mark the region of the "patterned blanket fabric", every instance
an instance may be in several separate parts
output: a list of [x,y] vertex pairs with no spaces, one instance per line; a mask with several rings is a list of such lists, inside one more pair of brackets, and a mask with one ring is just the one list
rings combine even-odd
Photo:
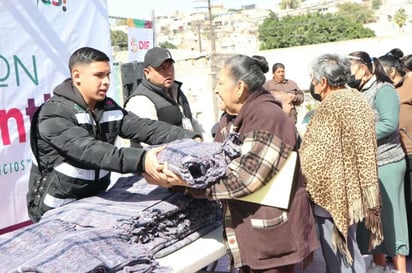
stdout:
[[186,245],[221,225],[221,213],[217,203],[206,200],[198,200],[189,198],[181,194],[171,193],[166,189],[147,184],[140,176],[121,177],[110,190],[97,196],[82,199],[49,211],[45,214],[40,222],[16,231],[0,236],[0,261],[2,272],[69,272],[73,273],[98,272],[153,272],[160,273],[171,272],[170,268],[161,267],[155,259],[169,254]]
[[229,164],[233,159],[240,156],[240,139],[238,133],[231,133],[223,143],[215,142],[201,142],[191,139],[176,140],[167,144],[165,149],[158,154],[158,160],[162,163],[167,162],[170,170],[179,175],[193,188],[204,188],[208,185],[224,175]]

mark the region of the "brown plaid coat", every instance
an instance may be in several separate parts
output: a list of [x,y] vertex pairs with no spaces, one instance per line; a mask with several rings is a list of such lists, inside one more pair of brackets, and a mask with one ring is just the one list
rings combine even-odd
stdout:
[[225,176],[207,190],[207,196],[211,199],[221,199],[224,205],[225,221],[225,239],[232,258],[232,262],[235,267],[247,265],[253,269],[267,269],[300,262],[318,247],[314,221],[306,192],[303,186],[301,172],[298,164],[295,173],[295,182],[291,204],[287,210],[236,200],[232,198],[244,196],[255,191],[267,183],[273,175],[275,175],[282,166],[291,150],[296,150],[297,144],[297,133],[293,122],[282,110],[271,94],[265,91],[260,91],[251,94],[247,100],[236,118],[223,115],[216,137],[216,141],[222,141],[231,126],[234,131],[239,132],[242,138],[242,155],[231,163]]

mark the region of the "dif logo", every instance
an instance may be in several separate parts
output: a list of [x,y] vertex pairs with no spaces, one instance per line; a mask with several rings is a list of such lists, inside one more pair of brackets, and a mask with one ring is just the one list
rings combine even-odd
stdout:
[[130,41],[130,51],[134,53],[139,51],[140,50],[148,50],[150,47],[150,41],[148,41],[142,40],[138,41],[133,37]]

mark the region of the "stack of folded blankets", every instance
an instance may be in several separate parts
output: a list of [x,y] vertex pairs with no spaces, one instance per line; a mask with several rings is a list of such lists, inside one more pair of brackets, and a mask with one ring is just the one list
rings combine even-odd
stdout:
[[156,273],[171,272],[170,268],[160,266],[155,260],[171,253],[204,235],[221,225],[221,213],[218,203],[203,199],[192,199],[178,193],[172,193],[166,189],[147,184],[141,176],[121,177],[111,189],[99,195],[79,200],[47,212],[40,222],[0,236],[0,266],[2,272],[63,272],[78,273],[129,272],[152,272]]

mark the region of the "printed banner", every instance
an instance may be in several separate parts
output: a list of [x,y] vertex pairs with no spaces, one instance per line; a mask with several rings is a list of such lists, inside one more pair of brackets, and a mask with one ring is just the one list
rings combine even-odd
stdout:
[[84,1],[60,0],[26,0],[24,1],[0,1],[0,8],[0,124],[0,190],[1,194],[0,203],[0,233],[7,231],[11,226],[18,225],[28,220],[26,205],[26,195],[28,188],[28,180],[31,164],[30,133],[30,120],[36,108],[51,96],[53,88],[69,76],[68,61],[70,54],[80,47],[89,46],[99,49],[111,57],[110,32],[106,0]]
[[131,62],[135,61],[139,62],[143,62],[145,54],[149,49],[153,47],[154,42],[153,38],[154,38],[152,23],[151,21],[140,20],[132,19],[127,19],[128,27],[128,49],[129,61]]

